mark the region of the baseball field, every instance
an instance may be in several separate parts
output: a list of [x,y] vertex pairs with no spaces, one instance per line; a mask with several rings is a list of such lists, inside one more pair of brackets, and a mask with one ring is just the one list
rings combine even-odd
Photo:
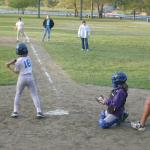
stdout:
[[[17,76],[5,68],[5,63],[16,57],[15,51],[16,43],[16,30],[14,29],[18,16],[16,15],[0,15],[0,105],[0,150],[90,150],[117,150],[143,150],[149,150],[149,142],[150,124],[148,119],[146,132],[138,132],[130,128],[130,120],[138,120],[143,110],[143,105],[146,98],[150,93],[150,65],[149,61],[150,55],[150,24],[146,22],[108,19],[92,20],[86,20],[91,29],[91,33],[89,41],[90,51],[86,52],[81,51],[81,45],[80,40],[77,36],[77,31],[81,22],[78,18],[52,17],[55,23],[55,25],[52,31],[50,41],[41,42],[42,31],[42,23],[45,16],[43,16],[39,19],[35,16],[26,15],[22,16],[25,24],[25,32],[27,36],[27,43],[29,50],[29,54],[33,61],[33,71],[37,84],[38,90],[44,113],[49,114],[44,120],[37,120],[35,116],[36,115],[31,97],[27,89],[23,93],[20,104],[20,116],[17,120],[10,117],[13,107],[13,100],[15,95],[15,91]],[[119,126],[104,130],[99,128],[97,123],[100,110],[106,108],[97,103],[94,98],[100,94],[109,95],[111,88],[111,74],[117,71],[124,71],[128,75],[129,95],[126,104],[126,108],[129,113],[129,116],[126,122]]]

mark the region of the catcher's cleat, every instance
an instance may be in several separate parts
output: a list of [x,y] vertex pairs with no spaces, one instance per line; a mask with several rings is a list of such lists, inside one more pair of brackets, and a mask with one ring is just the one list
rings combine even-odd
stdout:
[[17,118],[19,116],[18,112],[12,112],[11,117],[13,118]]
[[36,116],[38,120],[39,119],[45,118],[45,116],[42,112],[38,112]]

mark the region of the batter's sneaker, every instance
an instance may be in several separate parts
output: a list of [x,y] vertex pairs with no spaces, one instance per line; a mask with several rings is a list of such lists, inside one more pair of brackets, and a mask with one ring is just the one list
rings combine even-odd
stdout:
[[145,126],[142,126],[139,121],[137,122],[131,122],[131,127],[139,131],[145,131]]
[[38,112],[36,116],[37,116],[38,119],[45,118],[45,116],[42,112]]
[[17,118],[19,116],[18,112],[12,112],[11,117],[13,118]]

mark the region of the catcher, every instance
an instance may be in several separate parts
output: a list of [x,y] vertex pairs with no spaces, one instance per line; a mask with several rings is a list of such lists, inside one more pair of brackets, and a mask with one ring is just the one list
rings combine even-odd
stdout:
[[118,125],[125,120],[128,116],[128,112],[125,111],[125,107],[126,99],[128,95],[127,90],[128,92],[128,86],[126,82],[127,81],[127,77],[125,73],[121,72],[118,72],[112,75],[112,80],[113,90],[112,90],[109,98],[105,98],[102,94],[100,97],[96,98],[97,101],[102,104],[107,106],[107,109],[100,112],[99,120],[98,122],[100,127],[103,128],[108,128],[114,125]]
[[[37,118],[44,118],[44,116],[41,110],[41,106],[39,98],[37,92],[37,90],[33,75],[32,74],[32,65],[30,57],[28,55],[28,50],[27,46],[23,43],[21,43],[17,45],[16,49],[16,53],[18,56],[18,58],[13,60],[6,64],[6,67],[10,69],[12,71],[17,74],[19,74],[16,89],[16,93],[14,101],[14,109],[11,115],[11,117],[16,118],[19,116],[19,105],[20,97],[25,87],[27,87],[30,91],[37,113]],[[15,67],[12,67],[12,65],[15,65]]]

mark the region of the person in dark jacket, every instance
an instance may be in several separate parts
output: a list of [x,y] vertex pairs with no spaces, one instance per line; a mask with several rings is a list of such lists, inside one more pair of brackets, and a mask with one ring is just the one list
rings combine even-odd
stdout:
[[42,40],[43,42],[46,36],[47,35],[49,36],[47,37],[49,42],[50,39],[50,37],[51,29],[52,29],[54,25],[54,21],[47,15],[46,19],[44,19],[43,24],[44,31]]
[[114,125],[117,125],[124,121],[128,116],[128,112],[125,111],[125,105],[128,94],[128,86],[126,82],[127,80],[127,75],[123,72],[118,72],[112,75],[112,80],[113,90],[112,90],[109,98],[105,98],[104,96],[101,96],[97,98],[97,101],[107,106],[107,109],[100,112],[99,120],[98,122],[100,127],[103,128],[108,128]]

